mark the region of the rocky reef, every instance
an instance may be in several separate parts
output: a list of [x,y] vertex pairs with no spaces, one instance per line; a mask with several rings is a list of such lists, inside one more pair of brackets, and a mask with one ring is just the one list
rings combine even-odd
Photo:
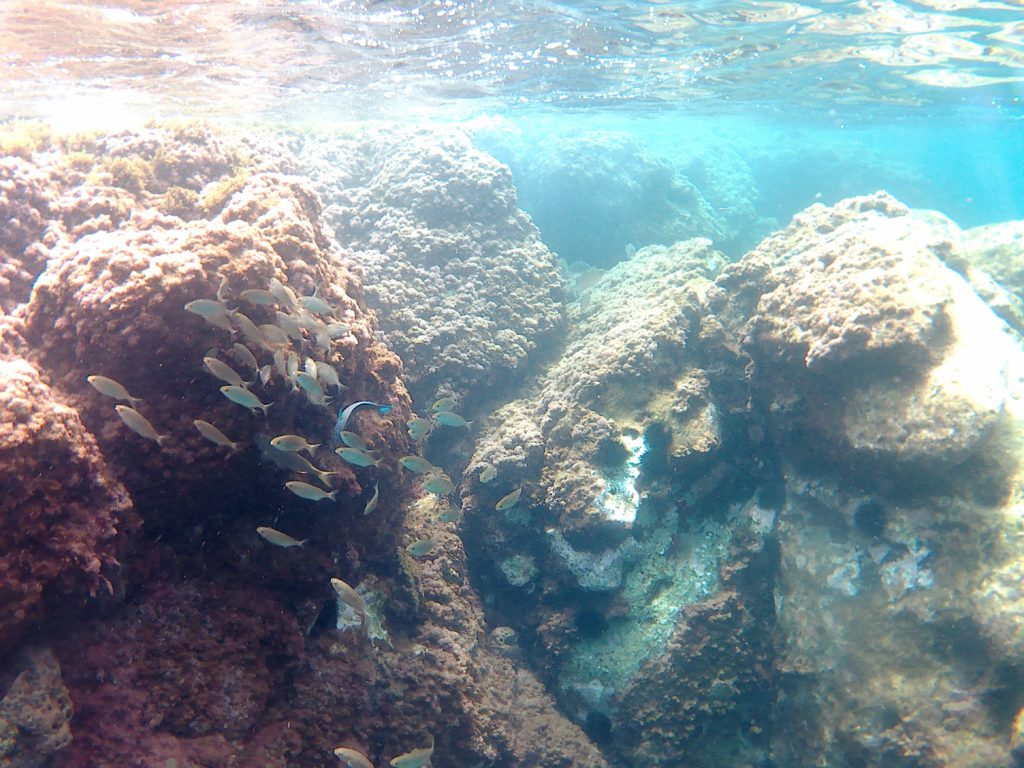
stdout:
[[[463,480],[464,529],[474,571],[492,614],[524,637],[565,708],[615,760],[634,765],[752,764],[815,764],[1012,766],[1019,719],[1021,535],[1019,454],[1022,357],[1020,340],[966,275],[969,239],[952,222],[910,210],[884,193],[808,208],[736,263],[724,265],[704,240],[642,250],[604,275],[580,306],[564,355],[534,384],[536,393],[494,413]],[[522,485],[522,500],[514,508],[494,510],[503,493]],[[493,483],[481,483],[480,472],[490,465],[499,470]]]
[[[637,249],[568,300],[564,274],[521,209],[508,168],[476,147],[462,129],[367,129],[337,137],[236,138],[192,124],[71,138],[23,125],[0,135],[0,518],[0,764],[14,766],[322,766],[339,746],[365,753],[374,765],[433,742],[437,766],[520,766],[832,765],[1011,768],[1024,756],[1024,474],[1024,401],[1019,226],[1010,224],[963,231],[941,213],[911,210],[884,192],[809,207],[737,260],[701,236]],[[745,188],[743,165],[728,157],[702,169],[694,158],[663,231],[729,237],[706,203]],[[455,493],[438,467],[418,478],[410,417],[440,396],[453,397],[474,425],[441,407],[433,453],[464,470]],[[333,451],[339,409],[360,402],[345,425],[367,448]],[[623,144],[626,160],[648,161]]]
[[348,138],[294,140],[303,169],[317,184],[327,204],[323,214],[332,231],[368,277],[364,285],[366,304],[374,309],[389,344],[406,364],[406,382],[421,408],[442,396],[457,396],[468,413],[497,392],[507,393],[523,378],[527,365],[562,331],[566,290],[553,253],[542,243],[532,221],[517,206],[517,194],[508,168],[472,144],[465,132],[457,128],[412,128],[392,130],[366,130]]
[[[523,764],[602,766],[604,760],[579,729],[560,715],[507,636],[493,642],[468,577],[462,542],[398,470],[397,457],[411,451],[404,424],[411,412],[400,359],[382,343],[374,315],[364,304],[361,270],[323,227],[321,200],[283,146],[231,139],[197,125],[68,139],[33,133],[5,163],[4,206],[22,225],[5,239],[0,361],[4,371],[0,402],[4,488],[0,516],[12,534],[0,549],[3,597],[0,727],[26,735],[1,746],[10,765],[323,765],[338,744],[352,745],[379,763],[436,738],[436,756],[450,765]],[[340,403],[363,400],[389,404],[390,413],[358,411],[348,424],[383,456],[375,467],[351,466],[329,450],[336,415],[313,376],[297,377],[295,368],[333,371],[340,384],[327,389]],[[365,632],[343,628],[330,578],[356,585],[372,611]],[[291,432],[323,444],[310,470],[266,446],[270,437]],[[270,525],[306,541],[302,547],[279,547],[255,529]],[[405,545],[428,538],[437,543],[429,554],[415,559]],[[233,370],[251,390],[226,394]],[[34,717],[24,704],[30,696],[51,714]],[[14,651],[32,648],[32,668]],[[98,375],[123,388],[91,384]],[[333,328],[312,317],[328,311]],[[201,434],[195,419],[217,428]],[[363,514],[378,491],[376,510]]]

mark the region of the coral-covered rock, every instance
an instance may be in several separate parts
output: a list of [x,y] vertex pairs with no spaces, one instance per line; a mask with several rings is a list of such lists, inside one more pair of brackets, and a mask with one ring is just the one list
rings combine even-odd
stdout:
[[[542,378],[537,396],[509,403],[494,414],[487,432],[480,440],[467,476],[472,495],[463,501],[476,510],[490,507],[515,486],[527,482],[522,506],[543,505],[565,532],[610,522],[624,530],[635,520],[639,499],[636,482],[652,427],[658,432],[662,460],[712,452],[718,443],[716,418],[707,398],[706,383],[687,354],[687,342],[696,327],[702,291],[711,285],[708,278],[722,261],[706,240],[693,240],[668,248],[650,247],[607,273],[590,292],[590,298],[568,340],[564,353]],[[474,479],[481,466],[489,464],[498,469],[498,479],[487,487]]]
[[506,387],[520,376],[530,357],[562,328],[565,287],[554,256],[541,241],[528,216],[516,207],[516,195],[508,168],[474,147],[460,130],[405,130],[390,133],[366,132],[353,139],[306,143],[301,154],[311,176],[317,179],[326,205],[324,214],[339,241],[364,270],[367,303],[375,309],[389,343],[404,361],[407,380],[417,402],[430,403],[440,394],[456,394],[476,402],[486,397],[487,388]]
[[134,599],[134,604],[82,627],[75,637],[60,642],[57,650],[63,660],[66,679],[76,706],[76,739],[60,760],[62,766],[124,765],[133,763],[162,765],[168,759],[214,766],[229,766],[253,733],[258,732],[271,699],[280,693],[288,676],[294,672],[303,648],[303,634],[293,615],[266,591],[247,589],[241,583],[230,588],[189,581],[178,585],[160,585]]
[[998,320],[965,280],[944,262],[955,261],[957,243],[946,226],[935,226],[882,192],[873,196],[846,200],[830,208],[817,205],[796,216],[788,228],[771,236],[718,279],[722,290],[710,306],[754,365],[751,370],[752,396],[781,433],[798,435],[807,450],[853,465],[904,467],[910,473],[924,469],[937,474],[963,462],[983,446],[999,420],[1008,391],[1003,362],[1014,344]]
[[74,601],[109,590],[117,562],[117,533],[130,519],[131,502],[123,486],[115,478],[78,414],[44,380],[40,370],[22,358],[0,359],[0,518],[5,532],[0,543],[0,643],[0,651],[10,650],[28,624],[40,620],[46,602]]
[[52,764],[53,757],[73,740],[70,725],[73,710],[67,690],[62,680],[60,665],[52,652],[45,648],[31,648],[21,652],[9,667],[0,671],[4,675],[15,674],[14,678],[0,699],[0,764],[7,768],[39,768]]
[[[670,685],[651,682],[671,679],[656,667],[674,635],[687,638],[686,618],[719,612],[732,618],[710,623],[721,631],[708,648],[730,647],[744,659],[762,659],[765,648],[751,649],[751,640],[767,626],[761,595],[747,585],[727,598],[717,573],[744,558],[735,538],[747,536],[756,550],[764,543],[763,509],[728,505],[727,479],[734,470],[721,462],[722,428],[699,356],[703,298],[722,259],[706,240],[692,240],[667,248],[649,247],[612,269],[592,288],[563,353],[535,385],[536,395],[509,403],[491,417],[463,480],[464,536],[495,619],[535,638],[542,664],[557,687],[562,704],[590,735],[624,760],[666,765],[714,752],[722,731],[693,712],[725,712],[724,721],[737,717],[735,700],[719,706],[697,695],[683,702]],[[678,671],[704,669],[709,678],[727,674],[726,655],[709,652]],[[630,724],[641,721],[663,734],[664,722],[690,720],[695,724],[662,742]],[[767,672],[762,670],[735,683],[747,696],[762,688]],[[503,497],[518,486],[524,488],[519,502],[507,509],[496,508]],[[679,639],[677,656],[686,656],[691,640]],[[746,614],[748,600],[759,605],[756,621]],[[480,472],[493,467],[498,476],[483,483]],[[716,600],[732,606],[726,611],[715,608]]]
[[57,172],[50,168],[45,168],[18,157],[0,157],[0,311],[11,311],[16,304],[25,300],[33,281],[45,262],[47,251],[41,244],[52,216],[50,204],[59,195],[60,185]]
[[[239,296],[247,288],[265,289],[273,277],[302,294],[318,292],[350,330],[336,339],[320,342],[309,332],[290,351],[331,365],[348,387],[345,398],[395,403],[394,416],[367,421],[365,436],[373,442],[391,439],[404,443],[401,406],[406,395],[398,379],[399,361],[377,342],[369,319],[353,296],[360,290],[343,263],[331,260],[328,242],[319,230],[317,197],[297,179],[274,174],[253,174],[215,219],[186,222],[151,211],[134,217],[130,227],[87,235],[55,251],[36,285],[26,312],[26,336],[55,381],[75,397],[75,403],[109,455],[134,457],[121,465],[127,482],[149,521],[159,524],[158,509],[176,526],[182,506],[203,510],[205,516],[234,501],[220,490],[272,481],[279,504],[301,502],[286,491],[276,467],[254,475],[253,451],[232,453],[201,438],[192,420],[208,420],[244,446],[252,446],[260,434],[301,433],[320,443],[330,436],[337,410],[313,405],[277,374],[257,395],[272,405],[265,419],[226,399],[217,389],[224,384],[203,369],[203,357],[212,354],[238,367],[231,354],[233,342],[246,342],[262,364],[273,364],[272,354],[241,333],[213,326],[184,309],[186,303],[219,295],[258,324],[276,320],[273,308],[246,304]],[[85,381],[92,373],[114,378],[144,402],[137,408],[159,434],[168,436],[161,446],[130,431],[113,410],[113,401],[96,393]],[[355,496],[362,492],[354,471],[327,449],[317,458],[320,468],[335,471],[344,494]],[[169,496],[163,484],[172,476],[176,494]],[[256,378],[255,370],[242,371],[246,379]],[[391,428],[389,439],[375,430]]]

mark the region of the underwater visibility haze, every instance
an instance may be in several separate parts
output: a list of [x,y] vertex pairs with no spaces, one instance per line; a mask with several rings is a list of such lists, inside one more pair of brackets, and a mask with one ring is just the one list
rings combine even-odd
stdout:
[[1019,0],[609,1],[604,2],[0,0],[0,768],[611,768],[1013,768],[1024,765],[1024,11]]

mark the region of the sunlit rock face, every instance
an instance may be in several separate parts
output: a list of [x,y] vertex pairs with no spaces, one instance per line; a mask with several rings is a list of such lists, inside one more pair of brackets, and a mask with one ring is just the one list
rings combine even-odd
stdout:
[[720,377],[723,411],[745,415],[764,448],[774,448],[782,475],[777,485],[779,569],[774,586],[779,707],[771,751],[783,763],[888,765],[910,761],[919,766],[1013,766],[1011,723],[1023,702],[1004,681],[1017,678],[1021,657],[1021,475],[1016,458],[1021,442],[1024,359],[1019,342],[984,299],[1001,291],[978,292],[966,264],[962,233],[948,219],[914,212],[883,193],[807,210],[718,277],[720,292],[709,303],[719,329],[719,347],[706,351],[732,367],[734,382],[742,370],[748,386],[732,391]]

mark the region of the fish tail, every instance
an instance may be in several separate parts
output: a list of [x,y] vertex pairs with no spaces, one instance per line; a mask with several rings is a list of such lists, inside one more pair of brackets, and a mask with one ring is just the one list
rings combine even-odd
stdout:
[[310,540],[311,539],[306,539],[298,542],[298,546],[300,547],[304,547]]
[[144,404],[144,400],[142,398],[134,397],[129,395],[128,399],[132,406],[133,407],[138,408],[138,406]]
[[157,434],[155,439],[159,447],[163,448],[164,444],[164,441],[170,439],[171,435],[161,435]]

